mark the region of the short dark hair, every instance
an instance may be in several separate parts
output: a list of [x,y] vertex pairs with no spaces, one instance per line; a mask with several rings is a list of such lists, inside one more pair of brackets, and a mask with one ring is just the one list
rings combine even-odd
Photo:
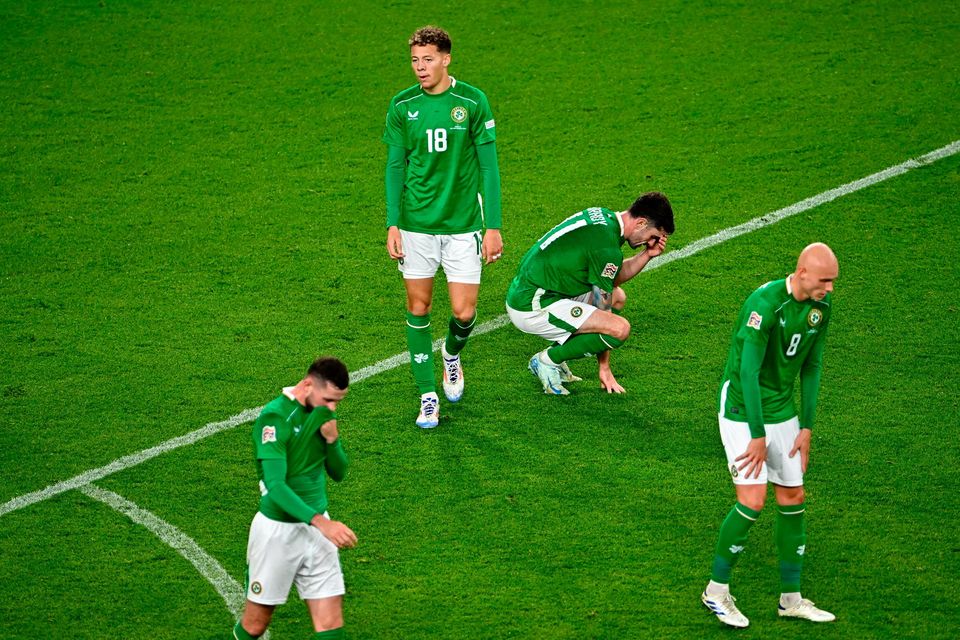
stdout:
[[312,376],[318,380],[331,383],[341,390],[345,390],[349,385],[349,373],[344,363],[338,359],[333,357],[322,357],[315,360],[310,366],[306,375]]
[[416,30],[411,36],[408,42],[409,46],[422,46],[435,45],[440,53],[451,53],[452,43],[449,34],[441,28],[431,25],[427,25]]
[[629,214],[634,218],[645,218],[657,228],[668,234],[673,234],[675,229],[673,213],[669,200],[662,192],[649,192],[640,196],[629,208]]

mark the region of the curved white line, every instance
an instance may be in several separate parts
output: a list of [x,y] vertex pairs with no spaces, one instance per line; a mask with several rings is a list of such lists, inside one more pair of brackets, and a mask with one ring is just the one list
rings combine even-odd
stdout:
[[93,485],[89,484],[78,488],[84,494],[109,506],[151,531],[161,540],[175,550],[195,567],[200,574],[211,584],[224,601],[228,609],[235,618],[240,617],[245,599],[243,587],[227,573],[225,569],[211,556],[204,551],[194,540],[175,527],[120,495]]
[[[689,256],[741,235],[760,229],[835,199],[958,153],[960,149],[960,139],[924,155],[806,199],[782,209],[758,217],[746,222],[693,242],[676,251],[672,251],[651,261],[646,267],[648,271]],[[263,407],[249,409],[222,422],[211,423],[193,432],[167,441],[149,449],[120,458],[106,466],[88,471],[73,478],[12,499],[0,506],[0,516],[94,481],[136,465],[165,452],[190,444],[219,432],[254,420]],[[409,362],[409,355],[406,351],[350,374],[354,383]],[[505,314],[478,326],[473,333],[478,335],[492,331],[509,323],[509,317]],[[434,352],[438,349],[442,339],[433,343]]]

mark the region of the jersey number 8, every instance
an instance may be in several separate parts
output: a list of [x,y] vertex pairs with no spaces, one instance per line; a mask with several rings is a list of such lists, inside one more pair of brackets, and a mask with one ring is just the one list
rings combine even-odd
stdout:
[[793,356],[796,352],[802,337],[802,334],[797,333],[792,335],[790,342],[786,351],[786,356]]

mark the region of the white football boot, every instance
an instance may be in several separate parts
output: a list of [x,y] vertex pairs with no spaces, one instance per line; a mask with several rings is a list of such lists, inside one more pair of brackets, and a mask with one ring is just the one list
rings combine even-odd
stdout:
[[443,381],[442,379],[443,390],[447,400],[454,403],[460,400],[463,394],[464,386],[464,379],[462,365],[459,355],[450,356],[446,351],[445,347],[441,347],[441,352],[443,360]]
[[735,599],[729,592],[718,595],[710,595],[705,592],[701,596],[701,600],[704,605],[713,612],[720,621],[727,625],[738,628],[745,628],[749,626],[749,621],[739,610],[735,604]]
[[560,375],[562,383],[577,382],[582,381],[582,378],[573,374],[566,362],[561,362],[558,366],[560,370]]
[[420,412],[416,421],[418,427],[426,429],[437,427],[439,423],[439,400],[436,393],[431,392],[421,395],[421,403]]
[[827,611],[822,610],[814,606],[814,603],[808,599],[802,598],[794,605],[790,607],[785,607],[781,604],[778,605],[778,615],[782,617],[789,617],[805,619],[815,622],[830,622],[836,619],[835,615]]
[[560,367],[556,365],[549,365],[541,361],[539,352],[531,358],[528,365],[529,370],[539,379],[543,387],[544,393],[555,395],[567,395],[570,393],[563,387],[561,379]]

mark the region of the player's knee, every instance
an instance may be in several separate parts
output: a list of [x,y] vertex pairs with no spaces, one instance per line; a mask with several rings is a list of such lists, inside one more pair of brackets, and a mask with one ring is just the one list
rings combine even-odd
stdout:
[[456,307],[452,309],[452,314],[459,324],[464,325],[469,324],[474,318],[476,314],[476,306],[462,306],[460,307]]
[[750,509],[757,512],[762,511],[766,500],[765,494],[757,494],[759,495],[741,496],[738,497],[738,501],[745,506]]
[[621,344],[627,340],[630,334],[631,328],[629,321],[622,317],[616,316],[617,320],[610,335],[612,337],[620,341]]
[[805,492],[803,486],[796,487],[778,487],[777,494],[777,502],[784,506],[798,505],[803,503],[805,500]]
[[621,311],[625,306],[626,299],[627,297],[625,291],[620,287],[615,287],[613,291],[611,305],[613,310]]
[[429,314],[433,305],[428,301],[412,300],[408,300],[407,308],[408,312],[416,316],[423,316]]

